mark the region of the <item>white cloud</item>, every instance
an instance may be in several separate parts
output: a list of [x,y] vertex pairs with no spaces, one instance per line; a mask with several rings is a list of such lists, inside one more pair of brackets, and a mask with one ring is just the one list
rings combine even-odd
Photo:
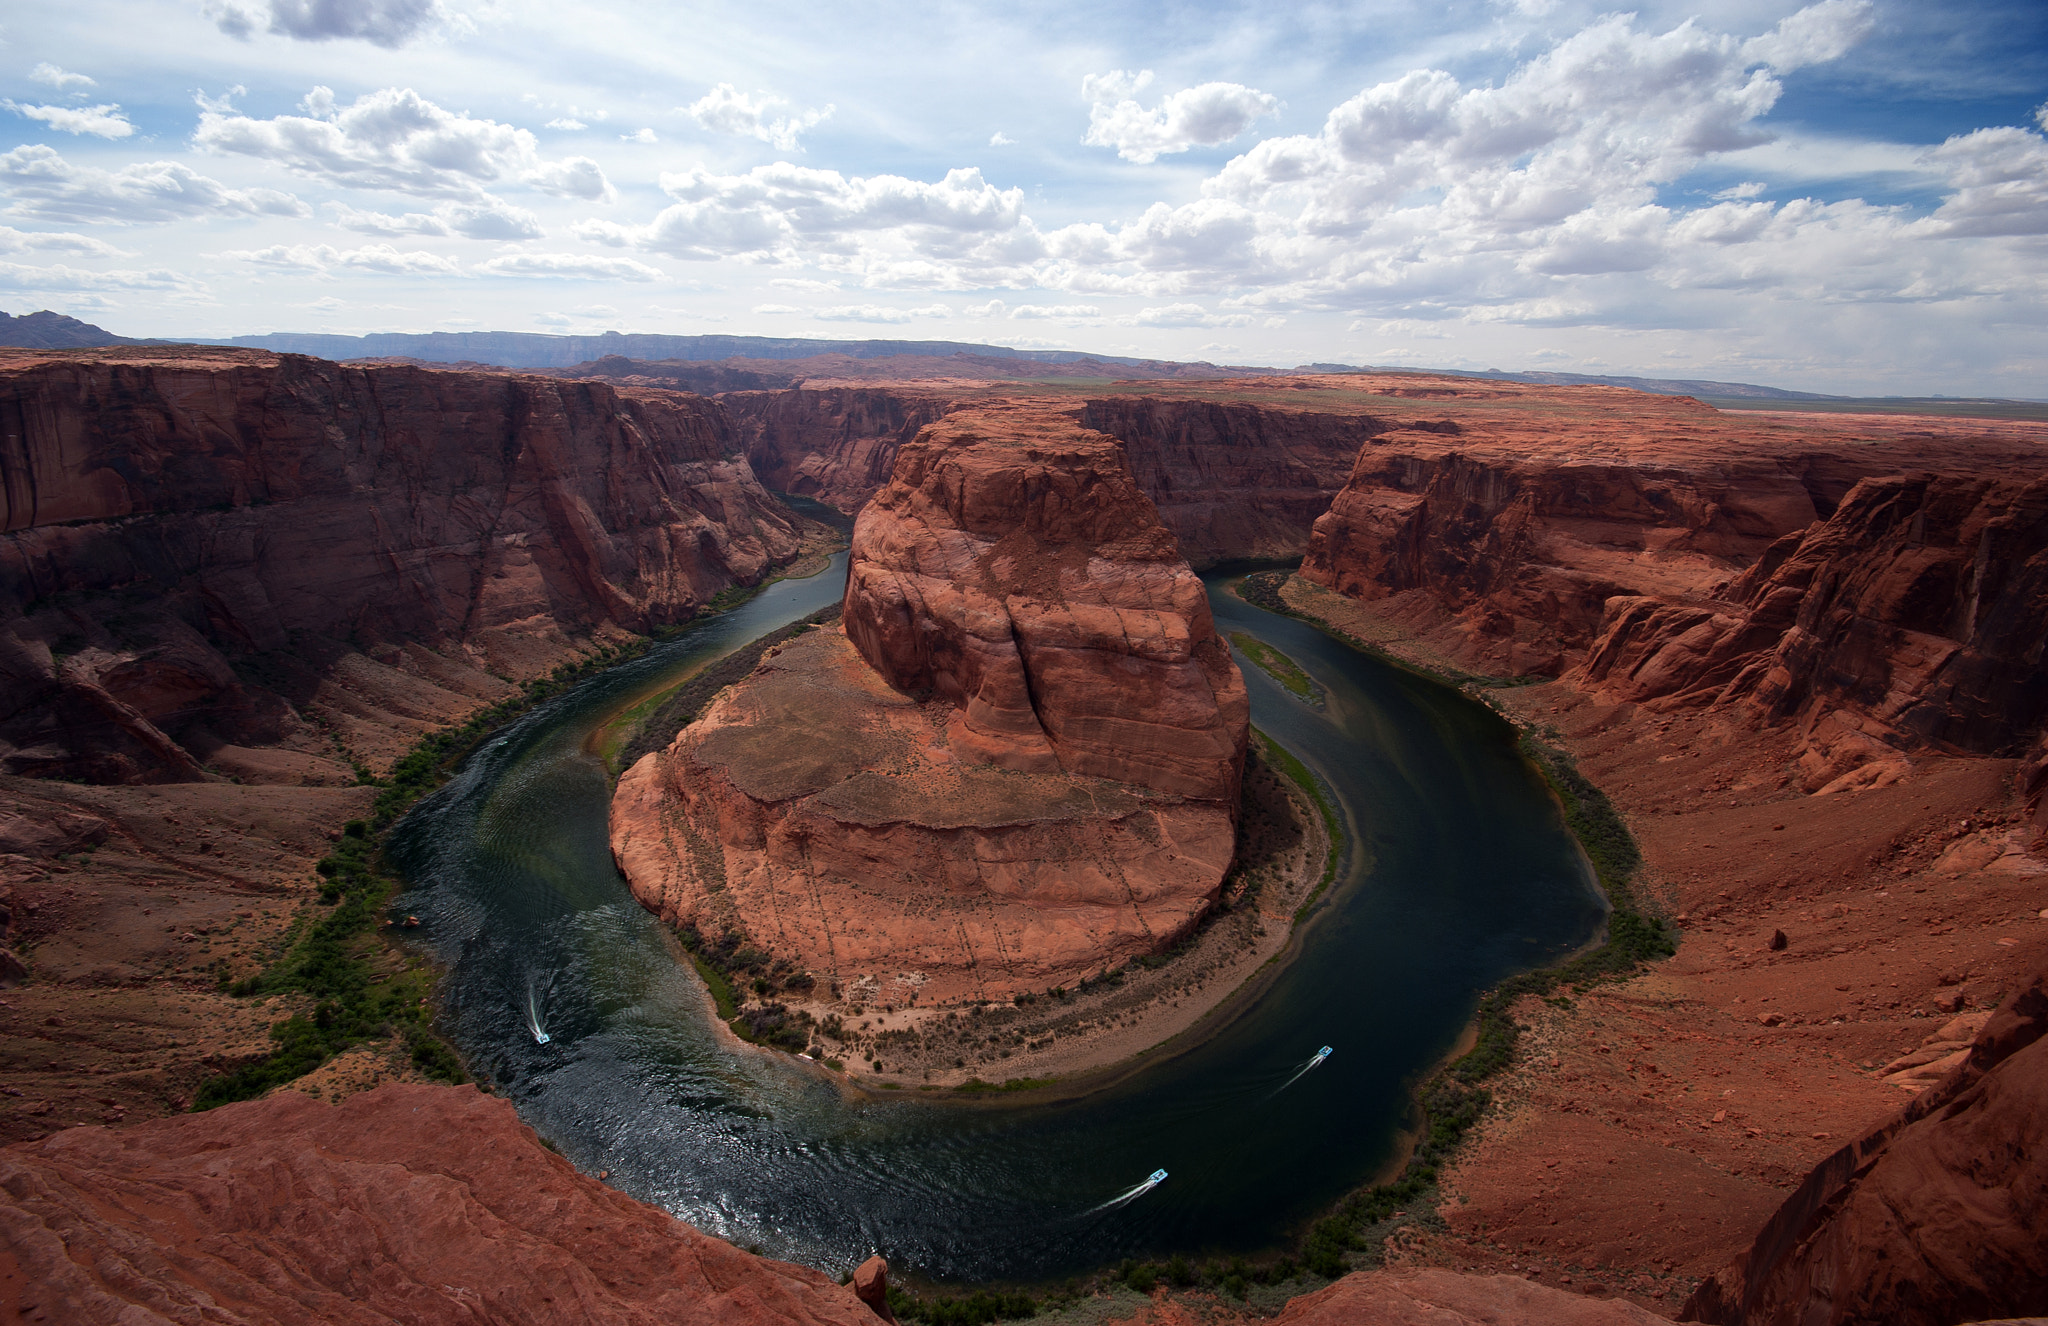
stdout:
[[[395,49],[440,23],[445,18],[438,0],[269,0],[267,7],[267,32],[302,41],[356,39]],[[208,7],[219,30],[240,40],[249,40],[264,18],[264,9],[234,0],[217,0]]]
[[782,151],[798,151],[798,136],[829,117],[836,108],[831,105],[789,116],[771,117],[770,108],[788,104],[784,99],[766,91],[750,95],[739,92],[731,83],[721,83],[683,111],[701,126],[716,132],[759,139]]
[[1131,317],[1117,319],[1123,325],[1153,327],[1239,327],[1252,325],[1260,320],[1249,314],[1215,314],[1195,303],[1176,303],[1165,306],[1146,308]]
[[33,251],[69,252],[99,257],[124,257],[133,255],[101,240],[73,232],[28,232],[0,225],[0,252],[11,253]]
[[545,232],[533,212],[492,199],[479,203],[440,203],[432,213],[389,214],[334,204],[337,225],[362,233],[388,236],[415,235],[446,237],[457,235],[480,240],[512,241],[543,237]]
[[181,163],[165,161],[129,164],[114,172],[70,163],[47,145],[29,144],[0,155],[0,191],[12,198],[9,213],[51,220],[144,223],[217,216],[308,216],[311,210],[291,194],[267,189],[236,190],[195,172]]
[[275,245],[257,250],[229,251],[225,256],[262,266],[318,273],[325,273],[338,268],[389,275],[459,275],[461,268],[452,260],[421,250],[402,252],[389,245],[375,244],[343,252],[327,245]]
[[83,291],[160,291],[193,292],[205,288],[184,275],[170,270],[134,271],[130,270],[94,271],[77,269],[60,264],[48,268],[0,261],[0,290],[28,292]]
[[585,200],[609,199],[612,190],[597,163],[584,156],[544,161],[531,132],[498,122],[448,111],[408,89],[388,88],[363,95],[346,108],[338,107],[331,91],[320,86],[304,100],[308,114],[249,119],[220,103],[204,103],[193,142],[205,150],[250,156],[275,162],[297,173],[336,185],[430,196],[480,199],[487,184],[514,183]]
[[1017,140],[1011,138],[1001,131],[997,131],[990,137],[988,145],[997,148],[1015,145]]
[[851,177],[783,162],[760,167],[742,175],[719,175],[701,168],[660,177],[662,186],[676,201],[642,227],[621,227],[599,222],[581,223],[579,236],[694,260],[733,256],[770,263],[815,258],[824,265],[886,278],[899,285],[954,287],[983,279],[975,273],[1013,271],[1017,258],[1038,256],[1037,241],[1022,213],[1022,190],[998,190],[973,169],[954,170],[936,184],[890,175]]
[[2008,127],[1983,129],[1950,139],[1927,153],[1929,162],[1942,169],[1954,191],[1921,227],[1923,232],[1947,236],[2028,236],[2048,234],[2048,138],[2027,128]]
[[1115,148],[1122,159],[1144,164],[1160,156],[1223,143],[1243,134],[1257,119],[1278,112],[1278,98],[1238,83],[1210,82],[1174,93],[1149,111],[1133,98],[1153,80],[1149,70],[1133,75],[1120,69],[1083,78],[1083,95],[1090,103],[1090,124],[1082,143]]
[[564,116],[546,122],[545,127],[551,129],[567,131],[580,131],[588,127],[584,121],[568,116]]
[[1789,72],[1805,66],[1832,61],[1841,57],[1868,35],[1876,22],[1872,0],[1821,0],[1782,20],[1773,31],[1743,43],[1742,54],[1748,62],[1766,64],[1780,72]]
[[764,303],[755,305],[751,311],[756,314],[771,315],[793,315],[800,314],[805,311],[795,306],[776,303]]
[[648,127],[643,127],[630,134],[619,135],[620,140],[640,144],[653,144],[659,141],[654,131]]
[[1087,319],[1099,317],[1101,313],[1100,307],[1090,305],[1023,305],[1011,311],[1009,316],[1014,319]]
[[901,324],[923,319],[943,319],[950,316],[950,309],[945,305],[933,304],[911,309],[905,309],[869,304],[828,307],[812,311],[812,315],[816,320],[857,322],[883,324]]
[[499,256],[477,265],[477,270],[490,275],[538,278],[598,280],[651,281],[661,279],[665,274],[658,269],[631,259],[560,253],[522,253]]
[[96,80],[84,74],[67,71],[52,63],[45,61],[34,66],[29,75],[30,80],[63,91],[73,88],[89,88],[97,85]]
[[19,104],[11,100],[0,100],[0,105],[19,115],[48,124],[51,128],[74,135],[85,134],[111,139],[125,138],[133,134],[134,128],[117,104],[105,104],[89,107],[67,107],[48,105]]

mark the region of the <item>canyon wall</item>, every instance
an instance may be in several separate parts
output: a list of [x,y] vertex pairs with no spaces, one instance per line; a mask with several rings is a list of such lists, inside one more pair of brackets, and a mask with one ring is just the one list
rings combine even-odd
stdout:
[[1304,554],[1314,522],[1328,510],[1365,441],[1400,429],[1403,425],[1366,414],[1325,412],[1228,400],[1182,399],[1145,395],[1096,398],[1087,401],[1080,415],[1082,425],[1121,439],[1134,475],[1178,540],[1183,555],[1197,567],[1238,560],[1287,560]]
[[[308,711],[373,766],[403,750],[418,725],[510,692],[505,680],[543,673],[595,636],[678,623],[725,586],[751,581],[798,550],[806,527],[759,485],[715,406],[686,395],[528,377],[391,366],[353,367],[260,352],[166,348],[0,356],[0,680],[0,770],[108,783],[198,780],[224,748],[231,773],[294,781],[332,776],[333,740],[309,728]],[[266,747],[295,753],[291,759],[246,754]]]
[[1371,438],[1313,537],[1300,575],[1405,623],[1460,666],[1501,675],[1569,676],[1602,699],[1673,707],[1744,703],[1768,721],[1799,719],[1810,742],[1802,774],[1810,791],[1913,747],[2018,755],[2048,715],[2040,605],[2048,595],[2048,457],[2028,426],[1806,416],[1753,420],[1718,414],[1681,397],[1615,400],[1612,388],[1527,389],[1526,399],[1507,398],[1451,415],[1455,432]]
[[1995,1011],[1957,1066],[1895,1118],[1839,1150],[1812,1171],[1735,1262],[1699,1286],[1679,1318],[1731,1326],[1819,1326],[1878,1321],[1903,1326],[1937,1326],[1989,1318],[2039,1317],[2048,1313],[2048,1163],[2039,1147],[2042,1121],[2048,1114],[2048,972],[2039,972]]
[[815,498],[850,515],[856,513],[889,478],[898,448],[951,408],[943,394],[902,387],[846,387],[826,389],[727,393],[720,398],[748,460],[763,482],[774,490]]
[[2048,720],[2048,612],[2048,478],[2004,480],[1972,476],[1915,474],[1862,480],[1828,519],[1785,536],[1711,601],[1620,595],[1606,603],[1598,636],[1574,679],[1602,698],[1633,700],[1655,708],[1748,702],[1766,721],[1798,720],[1809,740],[1802,768],[1807,789],[1868,785],[1904,774],[1904,751],[1918,748],[2018,756]]
[[664,918],[714,934],[727,928],[868,1003],[995,999],[1070,983],[1176,942],[1209,909],[1229,865],[1249,720],[1245,686],[1210,620],[1203,590],[1134,481],[1116,443],[1051,410],[986,407],[950,414],[898,452],[891,481],[857,522],[843,625],[803,635],[765,658],[753,678],[727,691],[665,751],[644,758],[621,779],[612,809],[612,848],[637,897]]
[[[1225,400],[1179,399],[1148,394],[1087,399],[1078,411],[1081,426],[1122,440],[1129,466],[1187,559],[1197,567],[1244,559],[1289,559],[1303,554],[1313,522],[1329,508],[1365,439],[1402,427],[1361,414],[1330,413]],[[850,514],[858,511],[886,482],[898,449],[948,411],[1002,399],[957,384],[951,388],[913,384],[722,394],[754,470],[770,488],[817,498]]]
[[87,1326],[142,1323],[604,1322],[648,1326],[714,1322],[739,1326],[872,1326],[877,1319],[852,1291],[817,1271],[751,1255],[608,1187],[542,1146],[507,1103],[466,1088],[390,1085],[331,1106],[289,1089],[258,1101],[125,1129],[80,1128],[0,1151],[1,1308],[8,1316]]

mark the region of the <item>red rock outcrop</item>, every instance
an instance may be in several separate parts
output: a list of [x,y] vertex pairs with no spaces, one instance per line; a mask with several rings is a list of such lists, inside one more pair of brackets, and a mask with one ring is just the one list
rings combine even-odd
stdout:
[[1354,1272],[1315,1292],[1291,1300],[1274,1322],[1276,1326],[1543,1326],[1654,1326],[1665,1319],[1625,1301],[1594,1299],[1508,1275],[1468,1275],[1434,1268],[1411,1271]]
[[875,1315],[853,1293],[817,1271],[753,1256],[597,1182],[542,1146],[507,1103],[469,1088],[388,1085],[331,1107],[296,1092],[120,1130],[81,1128],[0,1150],[0,1310],[14,1318],[90,1326],[155,1322],[233,1323],[543,1322],[874,1325]]
[[1707,705],[1743,700],[1769,722],[1798,716],[1807,727],[1809,791],[1912,746],[2018,753],[2048,713],[2048,688],[2039,665],[2048,577],[2043,493],[2048,493],[2048,426],[1984,421],[1721,414],[1686,398],[1646,397],[1609,388],[1463,387],[1451,383],[1429,401],[1443,432],[1389,431],[1369,439],[1329,513],[1317,522],[1302,577],[1383,609],[1464,665],[1500,674],[1563,674],[1610,700]]
[[1666,707],[1750,702],[1767,721],[1801,719],[1810,747],[1802,771],[1807,790],[1869,784],[1903,772],[1903,751],[1916,748],[2017,755],[2048,718],[2048,610],[2048,479],[2009,481],[1977,477],[1919,475],[1864,479],[1828,519],[1782,538],[1713,601],[1618,596],[1607,603],[1601,631],[1576,679],[1598,695]]
[[[1197,566],[1236,560],[1298,558],[1307,546],[1311,527],[1341,488],[1363,441],[1390,427],[1369,414],[1224,399],[1147,395],[1090,399],[1081,407],[1081,425],[1121,439],[1132,472],[1189,561]],[[899,448],[951,409],[974,407],[976,395],[958,384],[951,390],[906,383],[888,386],[729,393],[721,397],[757,473],[770,488],[817,498],[848,513],[855,513],[885,484]],[[893,361],[864,361],[883,368]]]
[[[724,586],[752,580],[799,548],[803,525],[758,485],[716,407],[686,396],[516,375],[342,366],[296,356],[185,347],[0,355],[0,616],[0,766],[12,772],[100,781],[192,781],[224,749],[240,775],[299,781],[302,769],[271,770],[252,752],[282,746],[335,767],[330,740],[308,728],[303,709],[326,689],[329,727],[340,730],[379,707],[412,718],[503,696],[506,676],[532,676],[575,654],[570,639],[679,622]],[[373,765],[396,751],[360,750]]]
[[901,387],[844,387],[830,389],[727,393],[719,402],[728,412],[751,466],[769,488],[816,499],[853,515],[888,481],[898,448],[951,408],[948,396],[928,391]]
[[1044,410],[987,409],[950,415],[899,453],[893,479],[857,522],[843,629],[814,630],[771,653],[750,680],[727,691],[665,751],[644,758],[621,779],[612,810],[612,848],[637,897],[662,917],[713,932],[727,928],[870,1001],[988,999],[1068,983],[1175,942],[1210,907],[1229,864],[1249,715],[1242,679],[1213,629],[1202,588],[1131,478],[1115,442]]
[[2048,1314],[2048,1154],[2042,1146],[2048,1113],[2048,974],[2042,972],[1998,1007],[1960,1064],[1896,1118],[1822,1161],[1766,1225],[1749,1251],[1698,1288],[1680,1318],[1736,1326],[1816,1326],[1875,1321],[1913,1326]]
[[[1398,426],[1372,414],[1325,411],[1260,400],[1190,399],[1148,395],[1091,398],[1080,415],[1082,425],[1120,438],[1138,484],[1153,501],[1189,561],[1197,567],[1239,560],[1283,560],[1303,555],[1316,520],[1329,510],[1364,442]],[[1261,395],[1257,384],[1243,384],[1245,395]]]
[[954,742],[982,746],[990,762],[1024,771],[1088,775],[1234,805],[1246,739],[1248,707],[1241,679],[1209,616],[1206,593],[1135,480],[1115,439],[1076,428],[1069,418],[1043,409],[985,407],[952,413],[899,452],[891,482],[862,512],[855,529],[844,615],[846,634],[881,676],[901,692],[931,691],[960,706]]

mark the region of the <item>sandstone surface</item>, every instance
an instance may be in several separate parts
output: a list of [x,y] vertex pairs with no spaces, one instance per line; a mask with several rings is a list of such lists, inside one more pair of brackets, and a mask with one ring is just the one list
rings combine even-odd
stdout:
[[1634,700],[1659,708],[1749,702],[1765,721],[1799,720],[1810,741],[1803,774],[1807,790],[1837,790],[1902,776],[1906,751],[1921,747],[2016,756],[2048,719],[2048,673],[2041,668],[2048,628],[2048,480],[1921,474],[1862,479],[1829,518],[1783,537],[1711,601],[1617,595],[1605,605],[1601,630],[1582,667],[1583,685],[1603,698]]
[[1653,1326],[1666,1320],[1624,1300],[1590,1298],[1507,1275],[1462,1275],[1439,1268],[1398,1272],[1352,1273],[1315,1292],[1291,1300],[1275,1320],[1276,1326],[1332,1326],[1342,1322],[1373,1326]]
[[[0,516],[0,766],[9,772],[107,782],[192,781],[216,760],[245,778],[290,782],[353,777],[307,710],[375,764],[397,752],[374,729],[441,717],[507,693],[503,678],[546,672],[598,632],[645,629],[682,620],[723,587],[752,580],[797,550],[804,530],[757,482],[714,409],[685,396],[512,375],[339,365],[254,351],[137,347],[102,351],[0,352],[0,446],[6,481]],[[313,763],[246,754],[263,748],[293,750]]]
[[727,692],[666,751],[645,758],[621,779],[611,814],[614,852],[638,898],[663,917],[713,934],[728,927],[870,1003],[994,999],[1072,982],[1175,942],[1211,907],[1230,861],[1249,715],[1243,682],[1210,620],[1203,590],[1132,480],[1115,442],[1042,410],[989,409],[951,414],[898,454],[893,479],[857,522],[842,633],[825,627],[768,655],[754,677]]
[[874,1325],[875,1315],[849,1290],[817,1271],[752,1256],[605,1186],[543,1148],[507,1103],[466,1088],[389,1085],[329,1107],[296,1092],[124,1130],[78,1129],[0,1151],[0,1309],[10,1317],[89,1326],[183,1323],[585,1322]]
[[1813,1325],[1872,1321],[1927,1326],[1997,1317],[2048,1316],[2048,1160],[2040,1147],[2048,1095],[2048,972],[2043,970],[2002,1004],[1944,1078],[1890,1122],[1864,1135],[1821,1162],[1764,1226],[1749,1250],[1699,1288],[1680,1318],[1738,1326]]
[[[183,1109],[199,1081],[270,1051],[267,1025],[292,1010],[227,995],[221,984],[259,971],[318,882],[311,871],[345,821],[366,816],[376,789],[358,784],[359,770],[382,773],[424,734],[519,693],[519,685],[630,631],[684,619],[715,593],[792,555],[813,531],[759,486],[717,406],[687,396],[517,375],[401,365],[341,366],[300,357],[202,347],[0,352],[0,983],[15,984],[0,1005],[0,1140],[36,1137],[73,1124],[135,1122]],[[381,1072],[406,1073],[402,1052]]]

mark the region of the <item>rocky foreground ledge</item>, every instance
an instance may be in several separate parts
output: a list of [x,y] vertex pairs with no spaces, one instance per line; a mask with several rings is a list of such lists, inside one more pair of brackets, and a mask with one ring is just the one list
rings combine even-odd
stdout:
[[[122,1129],[80,1128],[0,1150],[0,1313],[26,1320],[130,1326],[158,1323],[377,1322],[823,1323],[873,1326],[879,1260],[844,1287],[818,1271],[751,1255],[606,1186],[544,1147],[508,1104],[470,1088],[390,1084],[330,1107],[288,1090],[259,1101]],[[1695,1296],[1684,1319],[1726,1323],[1957,1322],[2048,1308],[2048,1272],[2038,1235],[2045,1171],[2027,1138],[2048,1100],[2048,972],[2004,1002],[1956,1069],[1898,1116],[1821,1163],[1758,1235],[1754,1247]],[[1280,1326],[1350,1323],[1644,1326],[1664,1319],[1623,1300],[1588,1297],[1512,1275],[1467,1275],[1441,1268],[1355,1272],[1287,1303]],[[1085,1300],[1070,1320],[1243,1321],[1233,1303]]]
[[1118,443],[1050,409],[991,407],[952,414],[899,452],[893,478],[857,522],[842,631],[823,627],[781,647],[746,681],[726,692],[666,750],[644,758],[621,779],[612,810],[612,848],[637,898],[667,920],[713,935],[729,931],[854,1000],[893,1004],[996,1000],[1070,984],[1174,944],[1212,907],[1231,861],[1248,729],[1245,686],[1210,618],[1204,589],[1131,476]]

